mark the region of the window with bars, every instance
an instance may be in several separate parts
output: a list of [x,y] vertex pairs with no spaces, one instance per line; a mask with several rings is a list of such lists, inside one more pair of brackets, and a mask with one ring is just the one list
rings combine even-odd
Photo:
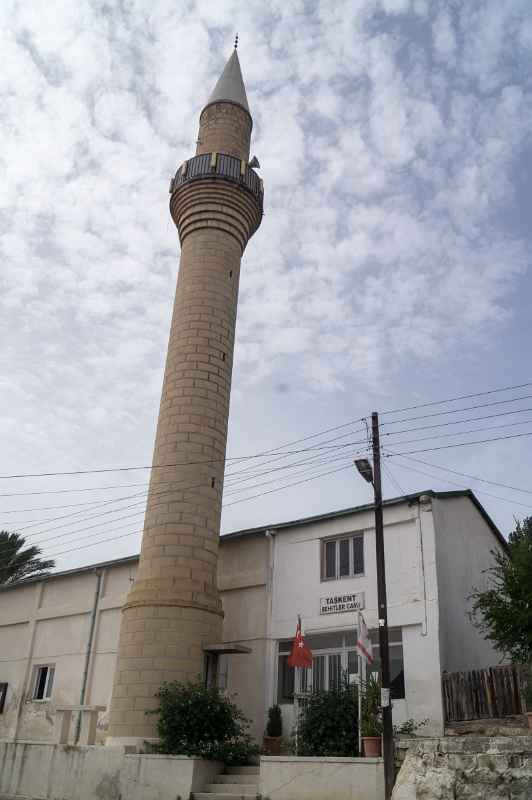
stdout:
[[39,665],[34,668],[32,699],[35,701],[48,701],[51,697],[55,672],[55,665]]
[[327,581],[364,575],[364,537],[362,533],[358,533],[322,541],[321,546],[321,581]]
[[[334,632],[304,637],[313,654],[313,664],[311,668],[302,670],[300,676],[301,683],[299,689],[302,693],[332,689],[338,686],[344,675],[349,682],[351,676],[358,673],[358,660],[356,648],[356,631]],[[390,667],[391,671],[391,699],[403,699],[405,695],[402,636],[401,628],[389,628]],[[292,640],[279,641],[277,696],[277,703],[282,704],[292,703],[295,689],[295,669],[288,667],[288,658],[293,644]],[[370,671],[379,672],[379,654],[378,631],[371,631],[372,654],[375,659]]]

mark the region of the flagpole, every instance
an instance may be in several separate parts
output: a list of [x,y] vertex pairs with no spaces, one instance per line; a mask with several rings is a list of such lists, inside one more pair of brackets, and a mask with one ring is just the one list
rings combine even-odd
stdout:
[[362,657],[358,654],[358,745],[359,757],[363,756],[362,755],[362,732],[361,728],[362,706]]
[[[362,755],[362,732],[361,728],[362,708],[362,658],[360,652],[358,652],[358,729],[358,754],[360,758]],[[357,619],[357,641],[360,635],[360,625],[361,617],[360,612],[358,612]]]

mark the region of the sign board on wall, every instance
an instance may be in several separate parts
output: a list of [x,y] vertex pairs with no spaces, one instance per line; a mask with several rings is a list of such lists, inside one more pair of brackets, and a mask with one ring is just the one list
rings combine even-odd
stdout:
[[363,610],[365,606],[364,601],[364,593],[351,593],[353,594],[336,595],[320,598],[320,615],[358,611]]

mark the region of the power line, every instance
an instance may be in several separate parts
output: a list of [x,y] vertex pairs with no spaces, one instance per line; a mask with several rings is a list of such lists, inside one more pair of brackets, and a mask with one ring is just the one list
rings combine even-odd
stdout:
[[[25,492],[4,494],[0,494],[0,498],[5,497],[10,497],[32,495],[63,493],[70,493],[90,491],[100,491],[119,488],[123,488],[148,487],[149,483],[148,481],[140,483],[112,485],[74,489],[69,489],[35,492]],[[106,505],[103,501],[95,500],[83,503],[58,505],[53,506],[3,510],[3,514],[21,513],[44,510],[52,510],[90,505]],[[270,463],[274,463],[290,456],[293,451],[289,451],[285,453],[252,466],[247,466],[242,469],[236,470],[226,473],[226,477],[239,475],[248,473],[252,470],[258,469]],[[335,442],[349,435],[359,431],[348,431],[339,436],[330,438],[323,441],[320,445],[325,445],[331,442]],[[136,495],[130,495],[123,498],[116,498],[109,502],[114,502]],[[324,435],[324,430],[319,433],[304,439],[314,438],[319,435]],[[255,477],[262,473],[256,473],[251,477]],[[289,442],[287,446],[295,443]],[[28,522],[33,522],[33,520],[28,520]],[[363,432],[364,428],[359,430]],[[287,465],[288,468],[293,465]],[[341,426],[337,426],[334,430]]]
[[[329,454],[325,458],[321,452],[317,455],[281,466],[274,467],[267,470],[242,477],[233,480],[231,476],[240,474],[242,470],[227,473],[226,477],[225,486],[231,488],[237,484],[245,483],[255,478],[270,474],[273,472],[290,470],[302,465],[306,468],[342,459],[344,455],[331,459]],[[85,514],[95,508],[102,507],[138,497],[144,497],[148,494],[148,490],[141,492],[105,501],[91,501],[91,508],[79,510],[55,517],[51,517],[40,520],[21,520],[17,522],[16,532],[20,532],[36,526]],[[172,481],[162,485],[173,487],[167,491],[173,491],[179,488],[179,482]],[[184,485],[181,489],[186,490],[197,488]],[[84,518],[89,519],[103,514],[97,514]],[[30,523],[21,528],[21,523]],[[76,524],[81,520],[71,520]],[[104,513],[114,513],[113,510]],[[345,444],[350,447],[350,442]]]
[[447,445],[443,445],[409,451],[402,453],[394,453],[390,455],[407,455],[439,450],[461,447],[492,442],[519,438],[531,436],[532,432],[517,434],[499,437],[496,437],[468,442],[464,442]]
[[385,436],[398,435],[404,433],[428,430],[441,427],[445,427],[453,425],[458,425],[470,422],[482,421],[512,415],[528,412],[532,412],[532,407],[501,412],[493,414],[467,418],[460,420],[454,420],[428,425],[420,426],[383,433],[381,436]]
[[[240,461],[251,460],[274,454],[281,456],[328,448],[324,445],[314,445],[314,446],[291,451],[281,450],[283,446],[254,454],[237,457],[214,458],[195,461],[178,462],[169,464],[146,465],[111,468],[106,467],[86,470],[58,471],[38,473],[27,473],[4,475],[0,475],[0,479],[12,479],[69,476],[91,474],[98,474],[114,472],[124,472],[157,469],[164,469],[183,466],[205,465],[230,461]],[[313,438],[325,432],[320,432],[304,439]],[[334,430],[352,423],[347,423],[330,430]],[[358,444],[356,442],[347,444]],[[347,445],[336,445],[340,447]]]
[[[59,505],[39,507],[8,509],[3,509],[1,513],[2,515],[11,514],[15,514],[54,510],[84,506],[90,506],[88,505],[97,506],[103,504],[103,502],[99,500],[88,501],[79,503]],[[129,496],[125,498],[116,498],[107,502],[115,502],[121,499],[125,499]],[[24,520],[21,522],[31,522],[34,520]],[[149,484],[140,484],[146,486]],[[82,512],[74,512],[77,513],[84,513]]]
[[[78,525],[92,519],[118,513],[139,506],[145,506],[145,499],[136,503],[130,504],[121,508],[117,508],[89,515],[83,519],[74,520],[55,526],[31,533],[31,537],[43,536],[48,533],[54,533],[60,528],[65,528],[72,524]],[[105,524],[105,521],[101,521],[96,524],[75,529],[69,532],[45,537],[41,542],[36,542],[34,538],[28,541],[28,545],[46,546],[49,542],[59,539],[71,538],[87,530],[93,530]],[[205,488],[205,483],[192,486],[174,486],[170,489],[162,491],[151,497],[156,497],[176,491],[184,492],[199,488]],[[251,490],[254,488],[283,480],[283,477],[277,477],[269,481],[263,482],[240,488],[229,492],[229,496]],[[318,462],[310,464],[310,471],[316,469],[325,464],[332,463],[343,460],[346,457],[344,455],[331,458],[323,458]],[[141,508],[140,510],[132,514],[110,520],[112,523],[124,519],[130,519],[144,513],[145,509]],[[290,486],[295,485],[322,476],[319,475],[315,476],[311,476],[303,481],[298,481],[287,485]],[[300,470],[300,474],[309,471],[309,465],[306,465],[304,469]],[[283,486],[269,491],[273,492],[283,488],[288,488]],[[341,467],[350,466],[351,461],[349,461]],[[239,503],[249,498],[243,498]],[[24,529],[19,529],[15,532],[19,532]]]
[[264,492],[259,493],[247,498],[240,499],[224,505],[223,507],[227,507],[261,497],[272,493],[278,491],[305,483],[320,477],[326,476],[352,467],[351,461],[349,465],[343,466],[316,476],[302,480]]
[[405,493],[398,480],[397,480],[388,466],[383,460],[382,464],[383,470],[389,479],[394,485],[398,490],[401,495],[404,495]]
[[16,497],[21,496],[36,496],[54,494],[75,493],[97,491],[106,491],[119,488],[129,488],[141,486],[148,486],[148,482],[146,481],[141,483],[112,485],[108,485],[97,487],[87,487],[51,490],[29,491],[9,493],[1,493],[0,498]]
[[123,539],[136,534],[140,534],[143,532],[140,530],[130,531],[129,533],[107,539],[99,540],[90,544],[70,549],[65,550],[58,553],[53,554],[54,559],[59,556],[86,549],[97,545],[111,542]]
[[532,382],[528,382],[523,384],[498,388],[487,390],[483,392],[461,395],[445,399],[433,401],[421,404],[414,405],[397,409],[388,410],[380,413],[381,416],[393,413],[401,413],[406,411],[418,409],[456,401],[489,395],[502,392],[524,388],[532,386]]
[[[403,463],[402,462],[398,462],[402,468],[403,468],[436,480],[441,480],[449,484],[457,487],[463,489],[464,485],[451,480],[445,477],[433,475],[424,471]],[[496,495],[486,491],[475,488],[475,492],[513,505],[517,505],[528,509],[532,509],[532,506],[507,498]]]
[[[280,480],[284,480],[286,476],[282,476],[280,477],[274,478],[268,481],[263,481],[256,484],[243,486],[242,488],[232,490],[226,493],[224,491],[224,497],[230,496],[262,486],[277,482]],[[334,463],[340,461],[345,461],[345,454],[331,459],[324,459],[310,465],[310,471],[318,468],[326,464]],[[309,466],[299,472],[299,474],[306,474],[309,470]],[[351,458],[345,465],[346,466],[352,465],[353,462]]]
[[[148,465],[112,468],[100,468],[89,470],[79,470],[38,473],[26,473],[0,476],[0,479],[13,479],[35,477],[50,477],[119,472],[165,468],[198,464],[208,464],[223,461],[251,460],[275,453],[279,456],[287,455],[278,451],[288,447],[364,421],[362,417],[331,427],[292,441],[271,449],[255,454],[238,457],[227,457],[223,459],[212,459],[195,462],[186,462],[164,465]],[[381,412],[381,416],[393,413],[402,413],[406,411],[448,403],[532,386],[532,381],[522,384],[496,388],[482,392],[467,394],[396,409],[391,409]],[[481,404],[460,409],[438,412],[433,414],[391,421],[382,425],[390,425],[473,409],[513,402],[523,399],[532,399],[531,395],[485,404]],[[79,491],[88,491],[107,490],[113,488],[122,488],[144,484],[124,484],[111,486],[74,489],[51,490],[34,492],[2,493],[0,497],[5,497],[63,493]],[[364,432],[363,428],[352,433]],[[304,450],[294,452],[304,452]]]
[[[532,494],[532,490],[525,489],[499,482],[494,481],[458,471],[447,467],[407,456],[403,454],[403,457],[410,461],[434,468],[476,481],[522,493],[528,494]],[[390,453],[386,457],[392,457],[396,454]]]
[[440,433],[408,440],[401,440],[391,443],[394,447],[400,445],[409,444],[443,438],[445,439],[459,436],[463,436],[481,432],[504,429],[511,427],[528,424],[532,422],[532,420],[526,420],[524,421],[517,422],[494,426],[490,426],[451,433],[442,434]]
[[[304,480],[289,484],[237,501],[228,504],[224,504],[224,507],[251,500],[261,496],[283,490],[307,482],[321,478],[352,467],[351,462],[349,465],[325,472],[311,477]],[[135,534],[141,533],[141,531],[132,531],[117,537],[113,537],[97,541],[90,544],[72,548],[53,554],[54,558],[63,555],[85,549],[94,546],[122,539]]]
[[397,420],[393,420],[382,424],[387,426],[412,421],[431,418],[446,415],[453,414],[476,409],[501,405],[526,399],[532,399],[532,395],[527,395],[505,400],[493,401],[489,403],[479,404],[457,409],[437,412],[425,415],[421,415]]

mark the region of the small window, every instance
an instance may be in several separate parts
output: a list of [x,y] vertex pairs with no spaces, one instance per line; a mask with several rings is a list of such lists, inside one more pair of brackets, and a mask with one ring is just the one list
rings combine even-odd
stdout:
[[51,696],[52,692],[55,669],[54,665],[35,666],[32,699],[42,701],[49,700]]
[[322,581],[360,576],[364,573],[364,538],[362,533],[333,540],[328,540],[322,543],[322,563],[321,567]]
[[350,540],[346,539],[339,542],[339,577],[346,577],[350,575]]
[[[389,628],[389,652],[390,674],[390,695],[392,699],[405,699],[404,661],[403,660],[402,628]],[[378,672],[380,665],[380,658],[379,635],[378,631],[370,631],[370,638],[372,642],[372,653],[374,660],[371,669],[372,672]]]
[[332,579],[336,577],[336,542],[331,541],[325,543],[325,572],[324,577],[327,579]]
[[278,697],[277,702],[280,704],[292,703],[294,694],[294,678],[295,670],[288,666],[288,655],[281,655],[279,658],[278,685]]

